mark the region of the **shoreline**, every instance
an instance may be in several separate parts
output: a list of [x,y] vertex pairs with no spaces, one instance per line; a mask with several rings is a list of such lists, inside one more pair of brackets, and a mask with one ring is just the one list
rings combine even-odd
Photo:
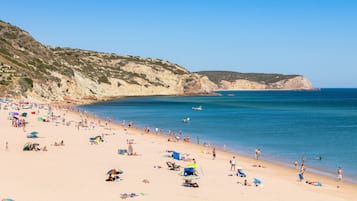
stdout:
[[[306,168],[307,166],[311,171],[313,173],[320,176],[324,176],[328,178],[333,179],[337,178],[336,174],[334,171],[318,167],[312,165],[312,166],[305,164]],[[264,159],[266,162],[271,163],[293,169],[293,162],[292,160],[289,164],[288,159],[284,158],[273,158],[268,156],[268,157]],[[254,158],[249,156],[254,154],[249,154],[249,150],[240,149],[242,150],[240,150],[236,150],[226,151],[229,153],[240,155],[244,157],[252,159],[252,158]],[[357,184],[357,177],[351,175],[345,174],[345,178],[344,181],[353,184]],[[211,146],[222,151],[223,151],[223,143],[216,143],[210,140],[208,140],[208,143],[215,146]],[[144,129],[145,125],[149,124],[141,123],[137,129],[140,133]],[[196,141],[196,136],[191,136],[191,142],[189,142],[196,145],[198,144],[193,141]],[[78,110],[85,111],[84,109],[80,109],[80,107],[85,105],[75,105],[74,107],[78,109]],[[116,123],[120,126],[123,126],[120,122],[121,120],[128,121],[123,119],[118,119]],[[162,133],[163,137],[169,137],[167,133]],[[87,114],[91,114],[94,116],[98,117],[100,116],[98,114],[90,113]],[[136,98],[145,97],[149,97],[147,96],[134,96]],[[123,97],[119,99],[131,98],[132,96],[128,96],[130,97]],[[199,145],[204,147],[204,145],[202,144],[203,140]],[[165,128],[165,130],[170,130],[169,128]],[[102,117],[103,120],[107,117]],[[157,97],[155,96],[148,96],[151,97]],[[84,104],[87,105],[92,105],[90,104]],[[135,122],[136,122],[134,118],[133,120]],[[97,102],[100,103],[102,102]],[[94,104],[96,103],[91,103]],[[204,139],[199,139],[202,140]]]
[[[257,160],[230,152],[225,152],[217,148],[217,158],[212,160],[211,150],[201,144],[169,141],[167,135],[158,135],[152,132],[146,134],[141,128],[129,128],[113,122],[108,123],[108,127],[104,126],[106,119],[101,119],[94,115],[87,117],[89,122],[96,122],[101,121],[99,125],[92,129],[82,128],[78,129],[73,125],[68,126],[55,123],[55,121],[45,122],[37,122],[37,115],[30,115],[25,119],[29,122],[26,131],[36,130],[40,131],[40,138],[36,139],[42,145],[47,145],[49,149],[47,152],[24,152],[20,149],[25,141],[33,141],[25,138],[21,128],[12,128],[6,119],[8,111],[0,110],[0,128],[4,131],[0,135],[1,142],[9,141],[9,151],[1,149],[0,159],[9,163],[2,168],[0,186],[0,198],[11,197],[16,200],[32,200],[40,198],[40,200],[118,200],[121,193],[135,192],[141,193],[137,200],[161,200],[169,198],[173,200],[263,200],[273,201],[280,200],[329,200],[327,201],[353,200],[357,194],[355,190],[357,185],[343,181],[340,188],[336,188],[337,183],[334,179],[314,174],[308,171],[305,176],[308,181],[315,180],[323,183],[322,187],[311,186],[297,180],[297,170],[262,160]],[[182,179],[177,172],[172,172],[166,168],[165,162],[172,159],[165,157],[167,149],[188,153],[197,160],[200,165],[199,189],[182,187]],[[226,176],[235,172],[230,171],[228,162],[232,155],[236,156],[238,164],[248,175],[247,179],[260,178],[265,185],[261,187],[246,187],[239,185],[245,179],[235,176]],[[108,168],[118,167],[124,169],[123,181],[115,183],[107,183],[103,180],[107,177],[105,173]],[[66,121],[81,121],[85,115],[76,111],[57,107],[53,106],[54,113],[61,116],[66,113]],[[134,147],[139,156],[121,156],[116,153],[118,148],[127,148],[126,141],[131,138],[135,140]],[[101,134],[105,136],[105,142],[97,145],[88,145],[88,137]],[[62,147],[56,147],[49,144],[63,139],[66,145]],[[185,167],[188,163],[184,161],[174,161]],[[145,178],[151,182],[146,184],[141,181]],[[265,167],[253,167],[254,163]],[[45,114],[46,110],[41,109],[40,114]],[[21,171],[25,167],[30,171]],[[87,193],[95,190],[95,194]],[[222,185],[226,188],[216,188]],[[154,168],[160,165],[160,169]]]
[[[313,170],[309,173],[317,177],[327,177],[325,178],[332,181],[336,181],[337,177],[336,173],[325,169],[307,165],[305,165],[309,170]],[[224,150],[223,146],[219,146],[214,142],[210,141],[211,146],[208,148],[210,149],[214,147],[221,152],[228,154],[235,155],[250,161],[250,160],[255,161],[254,157],[249,157],[248,150],[244,150],[242,154],[240,151],[228,150]],[[293,171],[296,169],[293,166],[293,161],[289,164],[286,160],[282,159],[273,159],[268,157],[268,159],[260,159],[259,161],[264,163],[271,164],[278,166],[284,167]],[[135,127],[131,128],[137,132],[143,134],[149,134],[154,137],[167,138],[173,137],[165,133],[160,133],[156,134],[155,132],[150,131],[150,133],[145,133],[144,126],[140,124],[140,127]],[[198,146],[202,150],[207,149],[206,142],[199,144],[193,141],[196,140],[192,138],[190,142],[184,142],[181,138],[180,142],[189,144],[194,146]],[[77,107],[81,106],[74,106],[79,110],[79,114],[82,112],[87,112],[88,115],[93,118],[101,119],[102,121],[106,121],[104,117],[101,117],[97,114],[88,112],[84,110],[82,111]],[[357,178],[349,178],[345,175],[344,181],[357,186]],[[113,125],[120,129],[125,129],[127,127],[118,122],[112,121]]]

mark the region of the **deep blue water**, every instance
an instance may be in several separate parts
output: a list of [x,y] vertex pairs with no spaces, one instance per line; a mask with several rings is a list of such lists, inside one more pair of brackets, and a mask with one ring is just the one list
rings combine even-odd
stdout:
[[[141,127],[149,126],[153,131],[156,127],[164,129],[166,134],[169,130],[182,131],[184,135],[190,135],[193,142],[199,135],[200,143],[208,142],[220,148],[225,144],[228,150],[252,157],[255,149],[259,147],[262,151],[262,159],[273,161],[292,166],[293,161],[298,160],[304,155],[306,167],[334,177],[338,166],[342,166],[346,180],[357,182],[357,89],[322,89],[318,91],[221,91],[222,96],[193,96],[187,97],[169,96],[147,97],[134,97],[82,106],[79,108],[106,118],[110,118],[117,122],[132,120],[136,126]],[[203,110],[198,112],[191,108],[202,104]],[[189,123],[183,123],[182,119],[187,117],[191,118]],[[315,160],[316,156],[321,156],[323,160]]]

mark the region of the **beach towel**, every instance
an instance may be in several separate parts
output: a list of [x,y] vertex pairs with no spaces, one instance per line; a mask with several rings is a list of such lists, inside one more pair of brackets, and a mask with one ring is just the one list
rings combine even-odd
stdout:
[[260,180],[256,178],[255,179],[254,177],[253,182],[256,186],[262,186],[262,184],[261,180]]
[[125,149],[118,149],[118,153],[119,155],[123,155],[127,154],[127,150]]
[[175,152],[175,150],[172,154],[172,157],[177,160],[181,160],[181,156],[179,152]]

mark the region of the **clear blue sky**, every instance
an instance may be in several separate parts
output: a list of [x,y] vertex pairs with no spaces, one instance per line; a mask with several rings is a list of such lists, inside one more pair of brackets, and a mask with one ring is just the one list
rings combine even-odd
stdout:
[[115,1],[103,0],[99,1],[83,0],[41,1],[37,0],[27,1],[6,0],[1,2],[0,19],[11,23],[27,31],[43,44],[47,45],[85,49],[129,55],[164,59],[182,65],[191,71],[210,70],[226,70],[244,72],[279,73],[290,74],[301,74],[310,79],[315,87],[357,87],[357,0],[259,0],[230,1],[224,0],[166,0],[159,1],[153,0],[141,1],[137,0]]

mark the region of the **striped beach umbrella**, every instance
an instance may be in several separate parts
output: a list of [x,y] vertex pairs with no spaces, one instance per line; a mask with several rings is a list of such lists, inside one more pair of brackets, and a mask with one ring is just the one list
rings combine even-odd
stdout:
[[123,170],[116,168],[112,169],[107,172],[108,176],[110,174],[123,174]]

